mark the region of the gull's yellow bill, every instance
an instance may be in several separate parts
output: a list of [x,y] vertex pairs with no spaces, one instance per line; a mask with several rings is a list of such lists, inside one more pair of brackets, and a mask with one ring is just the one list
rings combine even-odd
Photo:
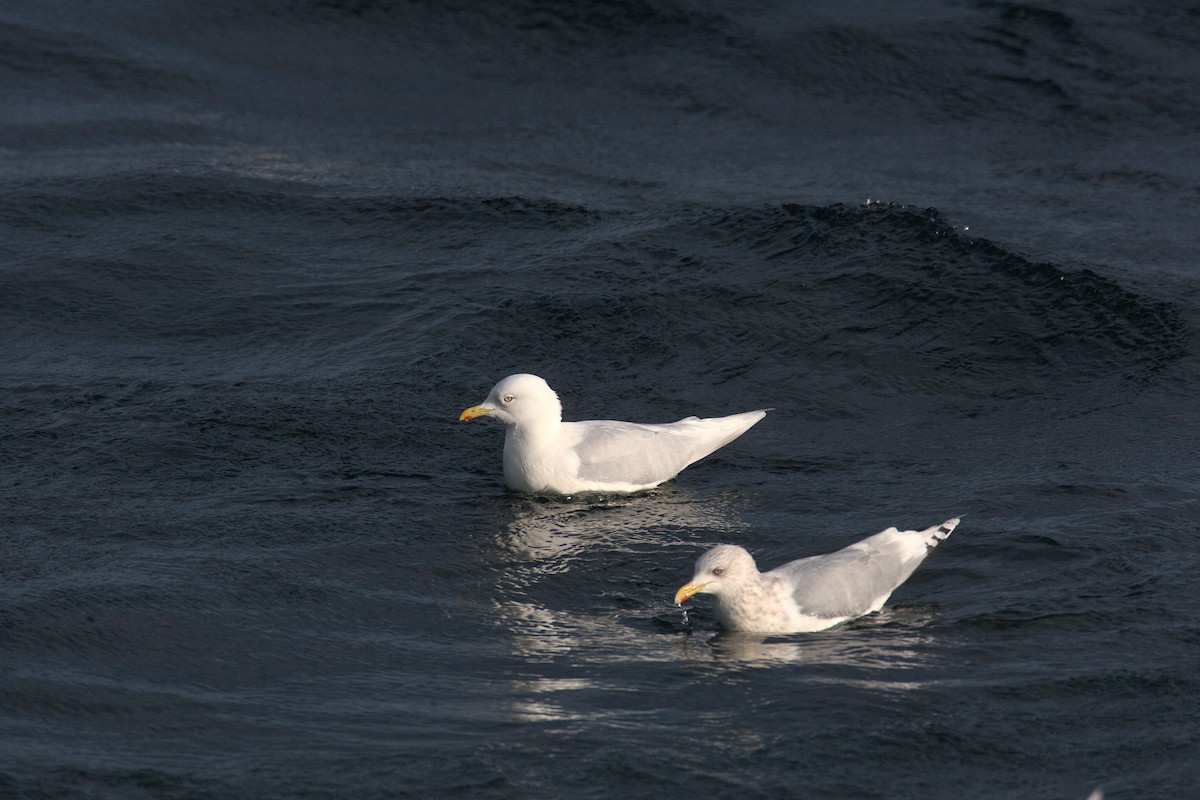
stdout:
[[485,416],[491,413],[494,409],[486,408],[482,405],[476,405],[463,410],[460,415],[459,421],[468,421],[477,417]]
[[697,584],[693,582],[688,582],[677,591],[675,595],[674,601],[676,605],[680,605],[685,601],[704,589],[704,584]]

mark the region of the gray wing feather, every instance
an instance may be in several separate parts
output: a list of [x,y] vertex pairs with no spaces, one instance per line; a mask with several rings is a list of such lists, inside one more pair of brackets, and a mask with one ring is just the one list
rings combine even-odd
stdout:
[[579,426],[580,437],[574,451],[580,460],[579,477],[587,481],[653,484],[670,479],[692,463],[735,439],[765,416],[765,409],[720,417],[703,419],[693,416],[672,423],[648,424],[606,420],[592,420],[563,424]]
[[616,481],[637,484],[646,484],[664,481],[674,476],[690,463],[696,446],[694,440],[669,424],[660,425],[601,420],[592,420],[575,424],[586,426],[575,451],[580,460],[578,476],[583,480],[603,482]]
[[793,561],[770,572],[792,583],[792,597],[804,612],[818,616],[831,618],[860,615],[882,596],[889,594],[909,577],[923,559],[905,559],[900,547],[865,547],[860,543],[830,554]]

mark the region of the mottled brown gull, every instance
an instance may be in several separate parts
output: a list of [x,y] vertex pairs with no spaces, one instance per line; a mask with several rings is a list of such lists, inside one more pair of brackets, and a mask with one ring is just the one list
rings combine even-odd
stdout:
[[908,579],[929,553],[950,535],[961,520],[955,518],[923,531],[899,531],[894,526],[836,552],[796,560],[760,574],[752,556],[741,546],[721,544],[709,550],[697,560],[693,579],[678,590],[674,601],[679,604],[698,593],[712,594],[717,618],[726,630],[765,633],[815,632],[879,610],[898,586]]
[[542,378],[529,374],[515,374],[500,380],[483,403],[463,410],[459,419],[463,421],[486,415],[496,418],[506,426],[503,463],[505,482],[512,489],[520,492],[563,494],[592,491],[611,492],[632,492],[652,488],[676,476],[683,469],[740,436],[765,415],[765,409],[716,418],[701,419],[693,416],[668,424],[646,424],[609,420],[563,421],[559,397]]

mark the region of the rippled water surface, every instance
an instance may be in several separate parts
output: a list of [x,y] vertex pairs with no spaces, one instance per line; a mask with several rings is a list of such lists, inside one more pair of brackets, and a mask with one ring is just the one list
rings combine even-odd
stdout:
[[[965,798],[1191,797],[1200,771],[1197,390],[1200,15],[1176,4],[931,2],[914,6],[666,3],[120,2],[15,1],[0,12],[0,452],[0,796],[20,798],[648,797]],[[763,423],[660,489],[631,497],[536,498],[509,494],[500,478],[501,427],[456,416],[515,371],[540,373],[560,392],[567,417],[659,421],[772,407]],[[682,611],[670,599],[708,544],[742,543],[764,566],[835,549],[889,526],[922,528],[959,514],[964,522],[880,613],[821,633],[767,638],[721,633],[703,596]]]

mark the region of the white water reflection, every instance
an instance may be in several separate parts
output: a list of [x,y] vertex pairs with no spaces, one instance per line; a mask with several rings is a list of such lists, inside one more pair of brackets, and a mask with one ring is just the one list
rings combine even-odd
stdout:
[[[671,488],[637,495],[600,495],[562,499],[522,498],[512,501],[513,518],[496,533],[496,543],[505,566],[494,593],[494,609],[514,654],[530,666],[580,658],[591,664],[607,661],[626,663],[632,653],[666,661],[677,659],[668,639],[654,637],[647,642],[640,590],[648,575],[672,547],[694,550],[697,533],[709,540],[741,539],[746,528],[733,504],[739,501],[719,495],[699,497],[682,490]],[[558,691],[580,691],[587,685],[576,682],[560,683],[545,676],[513,682],[520,700],[515,703],[514,714],[523,718],[548,718],[556,715],[551,697]],[[610,579],[606,569],[624,570],[625,583]],[[662,599],[669,598],[671,580],[663,580]],[[690,558],[671,556],[677,563]],[[635,589],[630,580],[643,582]]]
[[930,666],[937,648],[935,636],[929,628],[937,615],[927,607],[905,606],[897,609],[886,608],[872,615],[826,631],[782,636],[722,632],[708,639],[687,638],[679,647],[681,658],[690,661],[703,661],[734,669],[799,665],[831,669],[809,675],[810,679],[843,685],[893,689],[918,688],[926,683],[906,680],[908,673]]
[[774,636],[722,632],[713,636],[683,636],[677,631],[655,636],[636,624],[637,613],[602,615],[550,609],[532,602],[507,602],[498,609],[510,634],[509,645],[527,667],[509,680],[506,714],[521,721],[567,721],[636,715],[641,705],[612,701],[612,695],[627,697],[631,676],[658,675],[662,668],[677,670],[681,680],[704,683],[766,670],[786,670],[796,684],[815,684],[895,693],[925,689],[945,679],[936,654],[943,651],[929,625],[937,615],[926,607],[904,607],[892,614],[882,613],[870,621],[816,633]]
[[[645,633],[628,626],[617,616],[579,613],[573,610],[555,610],[529,600],[506,600],[496,604],[507,631],[509,647],[525,667],[522,674],[509,680],[506,710],[512,719],[528,722],[590,720],[623,713],[595,701],[595,692],[621,691],[610,679],[621,670],[607,670],[604,665],[627,666],[632,653],[642,662],[646,649]],[[669,648],[661,648],[660,659],[670,658]]]
[[[616,563],[638,563],[631,577],[640,578],[672,548],[697,549],[693,539],[697,531],[711,540],[741,537],[746,527],[728,499],[721,497],[699,499],[685,491],[672,489],[630,496],[596,495],[579,499],[522,498],[513,502],[513,519],[497,533],[496,541],[507,562],[494,594],[496,611],[504,628],[512,635],[512,648],[526,661],[545,661],[579,649],[595,652],[597,641],[611,645],[625,641],[634,649],[643,633],[630,626],[615,608],[613,614],[588,613],[572,594],[600,597],[609,592],[628,598],[628,589],[606,579],[605,569]],[[670,597],[670,580],[665,580],[661,590],[663,599]],[[688,559],[672,556],[675,562]]]
[[573,557],[595,547],[616,548],[652,541],[663,544],[679,544],[681,539],[698,530],[739,534],[747,528],[728,501],[722,498],[697,498],[682,490],[675,489],[629,496],[598,495],[579,500],[522,499],[513,503],[514,517],[499,535],[499,544],[510,553],[543,563],[539,568],[539,572],[553,572]]

